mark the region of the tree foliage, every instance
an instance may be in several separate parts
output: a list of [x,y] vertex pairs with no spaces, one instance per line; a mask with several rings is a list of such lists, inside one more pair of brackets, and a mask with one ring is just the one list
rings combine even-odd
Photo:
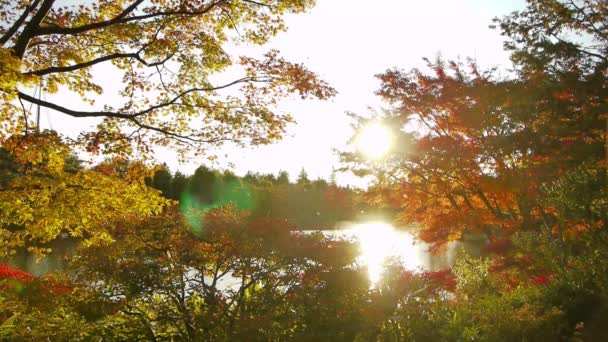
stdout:
[[[303,169],[297,184],[290,184],[288,176],[249,174],[242,178],[201,167],[191,177],[147,168],[143,163],[117,158],[88,169],[81,167],[62,138],[51,132],[31,132],[14,107],[17,99],[48,106],[22,90],[45,76],[47,91],[63,86],[85,95],[97,86],[89,81],[89,66],[110,60],[125,73],[125,97],[133,96],[134,103],[120,109],[104,108],[102,124],[84,140],[91,150],[127,154],[132,144],[166,143],[169,138],[178,148],[204,137],[188,130],[215,127],[212,122],[233,125],[235,135],[214,134],[232,139],[245,137],[273,139],[287,119],[253,105],[272,106],[274,96],[292,92],[324,98],[333,92],[308,72],[269,54],[270,63],[241,59],[250,69],[241,96],[217,102],[246,104],[245,121],[231,121],[227,112],[200,111],[203,119],[214,113],[211,126],[187,126],[183,118],[195,112],[177,110],[176,121],[160,119],[170,107],[207,106],[216,94],[187,87],[205,87],[213,71],[224,69],[231,63],[220,47],[230,38],[229,31],[240,22],[240,39],[260,43],[282,28],[281,13],[305,10],[309,3],[301,1],[132,1],[104,1],[79,7],[56,8],[52,0],[37,0],[19,5],[0,1],[0,19],[7,24],[0,28],[2,74],[0,82],[7,118],[0,156],[0,256],[24,247],[42,255],[48,243],[64,235],[86,240],[72,253],[66,272],[35,276],[4,263],[0,264],[0,339],[19,340],[232,340],[443,341],[602,340],[605,336],[608,313],[608,216],[608,126],[607,107],[608,5],[603,1],[528,0],[528,8],[496,21],[508,41],[515,69],[508,77],[457,62],[428,61],[428,70],[390,70],[380,75],[380,94],[393,108],[370,119],[358,117],[357,125],[380,121],[395,132],[395,147],[387,159],[370,162],[357,153],[343,153],[343,160],[357,173],[375,174],[377,181],[368,194],[369,202],[400,208],[402,220],[421,223],[420,237],[438,247],[472,233],[485,233],[490,240],[477,259],[461,255],[452,269],[413,272],[394,260],[387,260],[381,280],[372,289],[353,242],[300,232],[288,221],[274,216],[276,203],[288,204],[308,216],[320,202],[331,209],[353,209],[349,191],[320,180],[310,181]],[[144,67],[159,67],[155,77],[165,76],[175,55],[180,79],[178,99],[161,106],[135,101],[148,84],[139,78]],[[250,212],[237,209],[228,193],[242,190],[247,182],[258,205]],[[273,76],[258,88],[252,70],[269,72]],[[158,192],[146,186],[146,180],[166,197],[182,200],[181,212]],[[155,88],[161,102],[170,99],[167,88]],[[241,124],[256,122],[255,131],[239,131]],[[126,138],[115,134],[129,128],[136,133]],[[53,60],[60,46],[67,54]],[[414,121],[417,133],[404,129]],[[142,141],[137,134],[154,131]],[[143,122],[161,129],[137,126]],[[294,192],[298,201],[288,202]]]
[[327,239],[321,234],[303,234],[294,232],[281,220],[254,217],[231,206],[209,210],[200,221],[202,226],[195,230],[183,215],[174,212],[124,223],[111,229],[110,233],[116,241],[113,245],[79,246],[71,259],[68,272],[38,277],[0,263],[0,335],[9,339],[42,339],[90,340],[93,336],[109,340],[207,340],[220,341],[241,340],[429,341],[478,340],[482,341],[547,340],[584,338],[593,340],[604,336],[606,311],[608,307],[605,246],[607,237],[587,230],[578,241],[582,250],[565,268],[553,262],[560,255],[560,245],[554,240],[536,232],[518,233],[513,237],[513,248],[501,255],[511,261],[505,270],[498,270],[495,259],[461,257],[453,269],[428,272],[412,272],[396,261],[387,261],[383,276],[375,288],[370,289],[366,270],[356,263],[357,250],[350,241]]
[[[402,220],[420,223],[423,229],[420,234],[423,240],[436,243],[437,247],[450,240],[460,239],[463,232],[486,233],[491,239],[521,229],[535,229],[547,223],[549,216],[555,216],[543,201],[543,187],[584,163],[598,181],[606,175],[607,108],[606,55],[607,47],[605,17],[606,4],[599,1],[569,2],[555,1],[530,1],[528,9],[498,20],[503,34],[510,38],[506,47],[511,50],[516,70],[511,76],[499,77],[495,70],[481,71],[475,63],[447,62],[440,58],[432,62],[428,60],[428,72],[416,69],[407,72],[393,68],[378,76],[382,84],[377,94],[392,106],[390,111],[371,120],[383,121],[395,131],[397,148],[385,160],[378,162],[368,161],[357,153],[345,153],[342,158],[357,171],[375,170],[379,181],[373,192],[391,205],[402,209]],[[587,35],[581,42],[565,40],[576,33]],[[403,131],[407,123],[418,126],[418,132]],[[589,219],[600,220],[606,215],[597,212]],[[587,190],[600,192],[602,182],[596,183],[596,188]],[[360,118],[357,125],[365,125],[370,119]]]
[[44,134],[9,140],[6,145],[14,157],[8,161],[18,172],[10,180],[6,187],[0,189],[0,256],[14,254],[18,248],[25,248],[39,256],[50,251],[46,245],[63,234],[76,238],[84,238],[86,243],[110,243],[112,239],[107,232],[108,226],[139,216],[146,216],[159,213],[170,203],[155,190],[145,186],[144,179],[150,171],[145,165],[131,162],[119,175],[116,169],[116,163],[107,163],[98,166],[96,170],[85,169],[73,170],[66,168],[66,160],[69,161],[70,151],[55,133],[50,132]]
[[[53,300],[62,301],[63,316],[57,311],[36,312],[34,304],[28,310],[26,301],[15,301],[10,292],[0,292],[0,298],[5,298],[7,314],[18,312],[22,314],[15,321],[20,328],[30,320],[47,316],[54,322],[66,320],[52,336],[78,340],[99,336],[111,340],[181,340],[190,341],[315,339],[352,340],[362,329],[365,322],[357,311],[365,308],[365,296],[369,284],[364,270],[351,268],[356,256],[355,248],[350,242],[327,239],[321,234],[295,234],[284,221],[267,218],[253,218],[233,207],[222,207],[205,213],[200,229],[194,229],[182,214],[170,213],[137,221],[129,221],[112,229],[111,233],[116,242],[110,246],[96,245],[80,247],[73,256],[63,293],[49,296],[47,305]],[[46,323],[28,330],[17,329],[9,336],[39,339],[49,330]],[[73,325],[79,325],[78,329],[69,330]]]
[[[22,247],[39,254],[50,251],[46,245],[62,235],[82,239],[91,244],[113,241],[106,229],[117,222],[159,213],[170,203],[143,183],[152,171],[143,163],[154,154],[153,146],[173,147],[183,157],[192,152],[200,152],[228,141],[250,145],[265,144],[279,139],[293,118],[277,109],[277,101],[292,94],[304,98],[325,99],[334,95],[335,91],[302,65],[285,61],[275,50],[258,57],[234,55],[228,52],[234,44],[262,44],[285,28],[282,17],[289,13],[300,13],[310,8],[314,2],[306,0],[248,1],[156,1],[94,1],[81,4],[51,0],[35,0],[23,2],[1,1],[0,7],[0,146],[6,155],[0,194],[0,255],[10,254]],[[40,131],[39,122],[32,122],[31,111],[33,106],[65,115],[74,120],[93,117],[97,126],[71,139],[65,139],[53,133]],[[110,161],[93,169],[78,169],[72,154],[76,149],[103,156]],[[117,85],[121,87],[111,103],[97,103],[100,95]],[[160,188],[169,180],[158,174],[153,182]],[[52,94],[73,96],[74,101],[60,102]],[[143,162],[124,162],[136,154]],[[231,80],[224,79],[235,74],[241,76]]]
[[[31,125],[25,105],[30,104],[58,112],[73,118],[98,118],[97,127],[79,136],[78,144],[91,152],[128,155],[135,150],[150,156],[152,147],[158,145],[171,146],[184,155],[230,141],[246,144],[264,144],[280,139],[292,117],[276,108],[277,100],[290,94],[325,99],[334,95],[335,91],[302,65],[289,62],[280,57],[277,51],[270,51],[259,59],[247,56],[235,56],[228,52],[231,43],[262,44],[285,28],[282,16],[288,13],[300,13],[311,7],[313,2],[308,0],[236,1],[181,1],[153,0],[115,1],[101,0],[84,4],[66,3],[54,0],[36,0],[24,2],[3,1],[0,5],[0,55],[2,114],[2,137],[24,134]],[[29,92],[33,86],[39,86],[44,94],[72,93],[83,102],[82,106],[46,100]],[[113,103],[96,103],[97,97],[118,83],[123,84]],[[223,82],[217,75],[231,68],[242,76]],[[100,72],[107,74],[103,81],[96,77]]]

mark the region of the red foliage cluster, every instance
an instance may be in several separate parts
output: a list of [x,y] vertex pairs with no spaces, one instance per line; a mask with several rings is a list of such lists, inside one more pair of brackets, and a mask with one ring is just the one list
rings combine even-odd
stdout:
[[330,184],[324,194],[324,199],[325,203],[329,208],[334,209],[345,209],[352,208],[353,204],[348,192],[344,189],[340,188],[333,184]]
[[539,285],[544,285],[548,283],[551,279],[553,275],[551,274],[543,274],[545,275],[540,275],[532,279],[532,283]]
[[532,157],[532,161],[538,163],[545,163],[549,161],[550,161],[550,157],[542,155],[536,155]]
[[33,281],[33,276],[31,273],[14,268],[5,263],[0,264],[0,280],[7,279],[11,279],[19,281],[23,283],[29,283]]
[[53,284],[45,288],[50,292],[56,294],[70,294],[75,289],[71,286],[67,285],[58,283],[59,284]]
[[482,250],[483,253],[492,254],[490,253],[500,254],[505,253],[510,250],[513,246],[513,244],[511,240],[507,238],[502,239],[498,240],[492,242],[485,246]]
[[566,89],[564,89],[557,91],[553,92],[553,97],[556,99],[566,101],[573,101],[577,99],[575,95],[570,91]]
[[42,277],[43,284],[42,289],[49,292],[53,294],[68,294],[73,292],[74,287],[68,283],[57,279],[52,275],[49,274]]
[[447,275],[451,274],[451,270],[449,269],[444,269],[446,270],[433,271],[423,272],[422,275],[423,278],[429,280],[433,280],[442,279],[446,277]]
[[403,283],[405,284],[409,284],[414,278],[414,272],[408,271],[404,271],[402,274],[401,278]]
[[503,261],[493,260],[493,262],[490,266],[488,270],[490,271],[488,272],[495,273],[500,272],[507,268],[509,265],[505,262]]
[[576,139],[571,137],[565,137],[567,138],[563,138],[562,137],[561,142],[566,145],[570,145],[576,142]]
[[457,281],[456,276],[451,273],[451,269],[447,269],[443,270],[424,272],[421,275],[422,278],[431,282],[446,290],[453,291],[457,285]]

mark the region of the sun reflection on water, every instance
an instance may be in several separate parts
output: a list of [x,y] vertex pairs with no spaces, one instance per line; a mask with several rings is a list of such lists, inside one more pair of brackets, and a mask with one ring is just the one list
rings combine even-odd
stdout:
[[421,262],[416,248],[415,248],[413,235],[407,232],[397,230],[389,224],[378,222],[368,223],[358,224],[351,228],[349,235],[358,240],[361,251],[359,262],[367,267],[369,277],[372,287],[376,285],[382,276],[384,262],[391,257],[396,257],[409,269],[415,269],[421,266]]
[[396,228],[386,222],[367,222],[365,223],[344,223],[338,229],[321,231],[326,237],[340,239],[347,239],[359,244],[359,255],[357,259],[357,264],[367,268],[370,284],[372,288],[377,286],[383,275],[385,263],[391,258],[400,263],[405,269],[413,271],[434,271],[449,268],[454,264],[457,253],[462,249],[470,256],[479,256],[481,249],[486,243],[483,239],[471,239],[467,241],[454,241],[447,244],[443,252],[435,255],[430,252],[428,244],[415,239],[415,232],[416,226]]

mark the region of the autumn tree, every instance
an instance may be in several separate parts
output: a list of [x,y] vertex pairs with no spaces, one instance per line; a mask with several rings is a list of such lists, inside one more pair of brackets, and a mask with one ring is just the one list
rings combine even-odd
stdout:
[[[351,340],[363,331],[366,323],[362,315],[367,305],[366,296],[369,285],[364,268],[354,266],[357,253],[352,242],[329,239],[320,234],[295,234],[285,221],[268,218],[253,218],[234,207],[228,206],[211,210],[203,214],[202,225],[194,230],[182,214],[171,212],[141,220],[132,220],[113,228],[110,233],[117,242],[110,246],[96,245],[79,247],[70,265],[72,272],[57,278],[66,280],[66,292],[47,295],[47,302],[61,303],[60,310],[45,304],[46,310],[37,310],[40,306],[27,307],[27,303],[1,291],[0,300],[4,299],[1,315],[12,317],[13,329],[9,329],[9,338],[39,339],[44,335],[71,340],[86,339],[101,335],[105,339],[130,340],[136,339],[155,340],[173,339],[182,341],[219,340]],[[12,269],[7,275],[32,282],[31,275]],[[25,330],[25,325],[33,321],[41,322]],[[4,274],[0,263],[0,282]],[[48,331],[54,325],[55,331]]]
[[[511,39],[505,43],[506,50],[511,51],[514,63],[522,69],[525,78],[531,80],[552,80],[561,84],[561,89],[554,95],[560,98],[563,110],[570,112],[570,132],[562,139],[565,144],[578,146],[581,154],[580,146],[594,144],[599,148],[599,139],[603,139],[603,157],[595,155],[590,162],[579,165],[551,183],[547,185],[547,203],[560,204],[551,208],[559,213],[559,220],[566,219],[565,225],[574,226],[573,221],[597,221],[608,229],[608,206],[606,202],[608,187],[608,116],[605,109],[606,89],[606,71],[608,67],[608,3],[599,0],[579,1],[553,1],[530,1],[527,10],[496,21],[503,33]],[[573,189],[578,189],[579,195],[572,196]],[[581,208],[584,208],[585,214],[581,215]]]
[[[289,62],[280,57],[277,51],[271,51],[258,58],[229,54],[230,47],[240,44],[260,45],[284,29],[283,14],[304,12],[314,4],[310,0],[246,1],[187,1],[145,0],[119,1],[99,0],[81,4],[52,0],[0,1],[0,146],[16,164],[18,173],[14,174],[9,163],[3,172],[12,178],[10,182],[3,181],[0,193],[0,239],[3,255],[24,247],[43,254],[46,244],[64,233],[90,242],[111,240],[103,227],[123,219],[127,220],[159,212],[170,203],[145,186],[144,179],[152,175],[150,169],[131,157],[146,159],[154,155],[153,147],[161,145],[172,148],[184,157],[191,152],[199,153],[228,141],[248,145],[265,144],[279,139],[292,118],[276,108],[277,99],[294,94],[303,98],[328,98],[336,92],[302,65]],[[91,119],[97,126],[73,139],[65,139],[53,133],[42,132],[30,113],[33,108],[55,112],[74,120]],[[104,156],[111,161],[97,168],[68,173],[66,163],[75,148]],[[99,96],[115,86],[119,86],[111,103],[99,103]],[[73,101],[59,101],[55,94],[72,96]],[[225,75],[241,75],[227,80]]]
[[[91,152],[127,154],[137,150],[147,155],[152,153],[151,147],[159,144],[169,146],[184,154],[231,141],[244,144],[264,144],[280,139],[292,117],[276,109],[277,100],[289,94],[324,99],[333,95],[335,91],[300,64],[295,64],[282,59],[275,50],[259,58],[230,55],[227,44],[262,44],[285,28],[282,16],[288,13],[300,13],[312,7],[312,0],[233,1],[220,0],[204,1],[180,1],[152,0],[115,1],[101,0],[79,5],[52,0],[36,0],[23,2],[3,1],[0,5],[0,47],[2,138],[27,133],[32,124],[26,107],[31,105],[56,112],[75,119],[97,118],[97,127],[81,134],[77,143]],[[69,93],[80,99],[83,105],[62,103],[34,95],[31,90],[36,86],[46,94]],[[122,85],[115,99],[110,103],[97,103],[95,99],[108,88],[118,84]],[[242,76],[222,82],[214,76],[230,68]],[[104,83],[93,76],[104,72],[111,83]]]
[[15,137],[5,140],[5,145],[14,157],[11,161],[17,172],[6,186],[0,189],[0,257],[5,257],[23,248],[39,256],[50,252],[49,243],[61,236],[82,239],[86,244],[109,243],[113,241],[107,230],[116,223],[136,217],[144,217],[160,212],[171,203],[167,200],[161,197],[159,192],[146,186],[143,179],[150,174],[150,169],[141,163],[125,163],[121,161],[109,161],[99,165],[94,169],[85,169],[73,170],[68,163],[71,159],[71,152],[69,148],[55,132],[43,132],[36,135],[30,135],[25,138]]
[[[438,247],[447,241],[460,238],[463,232],[485,233],[492,239],[519,229],[534,229],[547,224],[554,211],[543,204],[543,187],[582,164],[593,165],[590,175],[601,176],[606,150],[606,62],[608,47],[605,2],[529,1],[528,8],[497,21],[502,31],[509,39],[505,47],[511,52],[516,70],[509,76],[499,76],[495,70],[480,70],[473,60],[466,63],[437,60],[427,62],[427,70],[415,69],[409,72],[393,68],[378,76],[382,84],[377,94],[392,106],[391,110],[370,119],[359,117],[357,124],[362,126],[372,121],[381,121],[395,132],[396,142],[392,153],[381,161],[370,161],[358,153],[344,153],[342,159],[358,172],[376,173],[378,182],[371,193],[402,210],[402,220],[409,222],[418,222],[422,225],[421,237]],[[568,40],[576,32],[586,37],[580,40]],[[417,131],[403,130],[408,123],[418,127]],[[597,221],[602,215],[594,214]]]

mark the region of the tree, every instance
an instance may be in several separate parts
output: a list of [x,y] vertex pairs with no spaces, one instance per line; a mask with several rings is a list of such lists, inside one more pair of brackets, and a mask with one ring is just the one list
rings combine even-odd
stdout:
[[[290,94],[325,99],[336,92],[302,65],[288,62],[272,50],[260,58],[230,55],[225,47],[231,43],[262,44],[285,27],[281,17],[287,13],[300,13],[313,6],[310,0],[235,1],[101,0],[78,4],[53,0],[35,0],[24,2],[1,1],[0,7],[0,148],[9,153],[6,159],[15,161],[17,175],[9,166],[5,171],[10,181],[2,180],[0,195],[0,239],[2,256],[24,247],[40,254],[50,251],[46,245],[64,233],[92,244],[112,242],[106,227],[121,221],[160,212],[171,203],[144,185],[144,179],[150,176],[150,170],[141,163],[130,159],[134,154],[145,159],[154,155],[152,147],[160,145],[173,148],[183,157],[190,152],[203,153],[207,148],[231,141],[242,144],[264,144],[279,139],[292,117],[275,109],[278,99]],[[40,127],[32,121],[27,106],[56,111],[73,119],[95,119],[97,126],[67,143],[59,135],[40,131]],[[83,148],[91,153],[104,155],[110,162],[91,170],[70,170],[65,163],[78,166],[71,154],[74,148]],[[112,103],[96,103],[94,98],[116,84],[122,84]],[[58,92],[73,94],[83,105],[59,103],[52,95]],[[215,76],[225,71],[243,75],[225,83],[214,83]],[[113,79],[108,84],[99,83],[95,76],[101,72]],[[200,200],[212,201],[211,194],[202,191]],[[165,179],[158,186],[167,187],[169,179]],[[47,99],[39,95],[43,92],[51,96]]]
[[219,180],[219,176],[217,172],[203,165],[201,165],[196,169],[189,182],[189,192],[199,203],[210,204],[217,200],[215,197],[215,189]]
[[[225,0],[195,1],[140,0],[126,1],[100,0],[78,5],[52,0],[35,0],[24,2],[3,1],[0,5],[0,82],[2,137],[27,133],[32,125],[26,107],[28,103],[60,113],[75,119],[96,118],[98,123],[95,129],[81,134],[77,143],[91,152],[128,155],[136,149],[146,155],[152,155],[152,146],[165,145],[173,147],[182,155],[231,141],[244,144],[265,144],[279,139],[292,119],[288,114],[276,111],[274,105],[278,99],[288,94],[325,99],[335,94],[334,90],[301,65],[288,62],[272,50],[259,60],[251,57],[230,55],[225,48],[231,42],[262,44],[285,27],[281,16],[287,13],[301,13],[312,6],[312,0],[230,1]],[[111,85],[99,83],[92,77],[106,66],[111,69],[114,83],[122,83],[122,88],[113,104],[97,104],[94,99]],[[96,104],[93,110],[85,105],[79,108],[32,95],[28,89],[37,86],[45,93],[71,92],[86,104]],[[242,77],[223,83],[213,82],[211,77],[232,67],[241,72]]]
[[276,182],[277,184],[282,185],[286,185],[290,183],[289,177],[289,173],[286,171],[280,171],[277,177]]
[[[608,65],[608,3],[600,0],[572,1],[546,0],[531,0],[526,10],[501,19],[494,19],[504,34],[512,39],[505,43],[505,47],[512,52],[512,60],[525,71],[525,77],[532,79],[537,78],[558,79],[564,86],[560,93],[565,109],[577,114],[573,119],[587,123],[586,131],[574,131],[567,139],[568,143],[580,144],[589,142],[589,132],[603,132],[604,145],[603,150],[603,161],[599,163],[587,163],[585,174],[590,172],[603,179],[603,192],[608,188],[608,117],[599,99],[606,98],[606,69]],[[608,228],[608,213],[602,216],[604,228]],[[603,127],[596,124],[598,119],[604,122]]]
[[168,197],[174,200],[179,201],[187,190],[188,186],[188,178],[184,175],[178,171],[173,175],[172,182],[170,187],[171,191],[170,195]]
[[51,251],[48,244],[62,235],[83,240],[85,244],[107,244],[113,241],[108,231],[112,226],[137,217],[143,217],[159,213],[171,203],[160,196],[159,192],[146,186],[143,181],[152,172],[142,163],[126,163],[122,160],[112,161],[99,165],[94,169],[82,169],[74,172],[71,166],[66,166],[66,160],[71,161],[71,151],[54,132],[43,132],[36,135],[28,135],[26,142],[22,137],[6,140],[5,144],[13,157],[13,162],[19,172],[0,192],[0,256],[13,255],[18,249],[26,248],[28,252],[41,256]]
[[258,173],[252,171],[248,171],[243,178],[243,180],[249,184],[254,185],[260,185],[262,182],[262,175]]
[[230,183],[237,182],[239,181],[239,177],[231,171],[229,170],[225,170],[223,173],[222,177],[222,181],[225,183]]
[[166,164],[163,164],[154,174],[148,185],[158,190],[160,190],[162,195],[170,199],[170,195],[172,192],[171,183],[172,185],[172,176]]
[[[68,340],[89,339],[96,335],[106,339],[132,340],[136,339],[196,341],[205,340],[339,340],[350,341],[366,327],[361,313],[367,305],[368,283],[365,270],[354,265],[356,256],[353,242],[329,240],[321,234],[291,234],[291,227],[282,220],[254,218],[229,206],[210,210],[203,216],[201,229],[193,229],[182,215],[172,212],[140,220],[134,220],[111,230],[116,243],[110,246],[80,246],[70,265],[73,272],[57,278],[67,280],[69,288],[62,294],[45,293],[41,302],[33,302],[34,288],[26,288],[25,294],[30,304],[0,290],[3,307],[0,314],[12,318],[13,329],[6,328],[10,339],[39,339],[53,327],[52,336]],[[0,287],[5,276],[32,281],[32,276],[11,268],[4,272],[0,263]],[[40,322],[29,330],[24,327],[31,321]]]
[[563,0],[528,0],[528,5],[526,9],[512,14],[503,18],[494,19],[504,36],[509,38],[505,43],[505,48],[512,53],[512,60],[527,73],[532,74],[536,71],[563,73],[572,67],[590,72],[599,71],[604,68],[608,62],[608,28],[606,21],[608,6],[604,1],[598,0],[571,1]]
[[306,186],[310,185],[311,182],[309,178],[308,179],[308,175],[304,168],[302,168],[300,172],[296,181],[296,185],[297,184],[300,186]]
[[[584,2],[582,9],[572,8],[574,2],[546,1],[529,1],[529,9],[500,20],[502,32],[510,38],[506,48],[511,49],[517,72],[510,77],[498,77],[494,70],[482,71],[473,63],[446,62],[439,58],[433,62],[427,60],[430,74],[416,69],[409,72],[393,69],[379,75],[381,86],[377,93],[392,106],[392,110],[372,120],[381,120],[395,131],[397,149],[383,161],[370,161],[357,153],[343,153],[343,160],[356,171],[376,173],[378,182],[371,193],[401,210],[403,220],[422,224],[421,238],[439,247],[447,241],[460,238],[463,232],[486,233],[491,240],[519,229],[536,229],[543,225],[550,211],[543,204],[542,187],[583,163],[601,168],[606,151],[605,114],[608,108],[604,100],[608,95],[605,68],[607,45],[606,26],[600,26],[601,19],[585,19],[583,14],[605,8],[605,4],[592,1]],[[575,42],[566,42],[557,34],[591,30],[595,26],[600,25],[591,38],[595,44],[593,53]],[[418,133],[403,132],[402,127],[413,120],[421,129]],[[363,126],[371,120],[360,117],[357,124]],[[585,27],[580,21],[591,20]]]

